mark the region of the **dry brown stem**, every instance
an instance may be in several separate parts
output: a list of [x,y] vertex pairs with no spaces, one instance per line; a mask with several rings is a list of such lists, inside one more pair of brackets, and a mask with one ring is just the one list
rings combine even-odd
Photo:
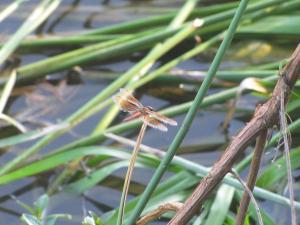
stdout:
[[257,202],[256,201],[256,200],[252,192],[248,187],[246,183],[242,180],[238,173],[233,170],[230,171],[233,176],[234,177],[238,180],[243,187],[245,192],[246,192],[252,202],[254,207],[256,211],[257,217],[257,221],[259,225],[263,225],[263,221],[259,207]]
[[[262,131],[260,136],[257,139],[253,157],[251,163],[249,171],[249,173],[247,181],[247,186],[251,192],[252,192],[256,183],[257,176],[259,169],[261,160],[267,137],[267,130],[263,130],[265,131]],[[243,225],[248,208],[250,200],[250,198],[249,194],[245,190],[243,194],[242,198],[236,219],[235,225]]]
[[203,178],[190,197],[186,201],[183,207],[180,209],[169,223],[169,225],[185,225],[195,214],[217,185],[221,182],[224,177],[232,168],[238,156],[261,134],[261,132],[269,128],[278,123],[279,119],[281,92],[284,96],[284,104],[286,104],[291,90],[298,78],[300,73],[300,44],[299,44],[287,64],[282,71],[275,87],[271,98],[264,104],[257,109],[255,114],[249,123],[245,125],[245,126],[231,142],[222,156],[214,165],[208,175]]
[[136,225],[144,225],[155,219],[159,217],[163,214],[170,211],[175,211],[175,212],[179,210],[183,205],[183,203],[177,202],[170,202],[159,206],[158,208],[151,212],[139,219]]

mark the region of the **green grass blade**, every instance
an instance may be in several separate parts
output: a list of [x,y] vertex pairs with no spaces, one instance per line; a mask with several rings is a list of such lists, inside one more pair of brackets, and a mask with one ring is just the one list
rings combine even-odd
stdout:
[[[262,187],[268,189],[272,189],[273,186],[280,180],[286,177],[286,164],[285,157],[283,156],[266,167],[262,173],[259,177],[257,181],[257,186]],[[300,154],[300,147],[299,147],[295,149],[291,149],[290,156],[291,154],[291,164],[292,170],[299,168]]]
[[0,148],[8,147],[26,142],[31,141],[51,133],[59,131],[68,128],[68,125],[60,124],[56,125],[55,125],[40,129],[39,129],[32,131],[28,131],[28,132],[17,135],[11,136],[6,138],[0,139]]
[[23,133],[27,131],[27,130],[23,125],[13,118],[9,116],[4,114],[0,114],[0,120],[4,120],[5,121],[9,124],[13,126]]
[[228,185],[224,184],[219,187],[212,205],[211,206],[209,214],[206,220],[205,221],[204,225],[212,225],[210,224],[219,225],[223,225],[230,208],[234,195],[234,193],[235,189]]
[[[115,171],[121,168],[126,168],[128,165],[128,161],[120,161],[122,162],[117,162],[106,166],[103,168],[98,169],[98,170],[91,173],[87,176],[72,183],[71,183],[65,187],[64,191],[79,194],[81,194],[86,191],[93,187],[104,179],[110,175]],[[142,165],[137,163],[136,166],[138,166]]]
[[66,163],[78,158],[89,155],[106,155],[121,158],[129,157],[129,154],[119,151],[113,151],[107,147],[88,147],[86,148],[79,148],[74,151],[70,151],[64,152],[57,154],[51,156],[32,163],[26,166],[16,170],[12,172],[2,176],[0,176],[0,184],[5,184],[25,177],[34,175],[42,172],[56,167],[60,165],[66,164]]

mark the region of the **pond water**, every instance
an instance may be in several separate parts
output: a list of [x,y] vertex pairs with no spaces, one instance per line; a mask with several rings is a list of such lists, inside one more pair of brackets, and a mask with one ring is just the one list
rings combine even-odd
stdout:
[[[144,17],[148,15],[161,14],[172,8],[178,8],[184,1],[175,0],[129,1],[122,0],[100,1],[89,0],[75,1],[65,0],[50,18],[38,30],[38,34],[70,34],[103,26]],[[30,91],[24,91],[11,101],[8,111],[13,115],[20,115],[35,108],[41,111],[45,110],[47,112],[40,115],[33,115],[32,119],[47,123],[54,123],[65,118],[89,100],[105,87],[109,80],[96,76],[81,76],[74,70],[57,73],[47,76],[47,80],[56,85],[52,93],[45,82],[37,83],[33,86],[27,85]],[[179,152],[186,158],[205,166],[211,166],[221,155],[227,137],[218,129],[225,116],[225,111],[210,110],[199,112]],[[56,224],[80,224],[85,210],[92,210],[99,215],[112,209],[119,205],[121,181],[119,177],[123,177],[125,170],[120,170],[104,182],[89,191],[84,197],[64,194],[57,195],[51,199],[50,213],[70,213],[74,218],[70,221],[60,221]],[[53,173],[46,173],[45,176],[32,177],[0,187],[0,224],[19,224],[19,216],[25,211],[8,196],[13,195],[22,201],[30,205],[44,192],[52,177]],[[175,100],[167,96],[172,95],[168,87],[157,89],[154,84],[142,90],[138,90],[137,94],[144,105],[150,105],[157,109],[163,108],[171,104],[183,102],[187,100],[186,98]],[[105,111],[90,118],[72,130],[72,132],[62,136],[46,147],[38,154],[43,154],[55,148],[78,138],[90,134]],[[14,33],[39,1],[32,0],[22,4],[18,11],[0,24],[2,40],[10,34]],[[108,71],[117,73],[124,72],[136,63],[143,54],[118,61],[83,66],[83,70],[90,71],[100,74]],[[152,129],[148,130],[142,143],[157,148],[166,149],[179,128],[173,127],[162,138],[162,134]],[[18,54],[22,66],[62,51],[61,49],[37,49],[33,54],[26,51]],[[181,69],[207,70],[212,55],[207,55],[201,60],[195,58],[180,65]],[[137,187],[146,185],[154,171],[146,169],[137,169],[134,174],[133,181]],[[32,143],[27,143],[10,150],[1,156],[0,163],[3,164],[11,159],[23,149],[32,145]],[[228,136],[235,133],[244,125],[244,121],[236,119],[231,124]],[[61,84],[64,88],[63,97],[68,100],[59,102],[57,98],[53,98],[53,94]],[[47,97],[47,105],[41,105],[35,97],[41,95]],[[15,131],[10,128],[4,127],[0,134],[4,136]],[[0,9],[9,4],[11,0],[1,0]],[[112,187],[108,184],[114,179],[119,184]],[[254,105],[257,99],[249,99],[246,103]],[[180,125],[184,116],[177,116],[176,120]],[[136,133],[129,133],[128,137],[135,138]],[[231,66],[225,61],[222,68]],[[37,124],[28,124],[28,126],[34,128]],[[195,93],[192,86],[191,96]],[[166,224],[163,222],[156,222],[155,224]],[[67,84],[60,82],[66,80]]]

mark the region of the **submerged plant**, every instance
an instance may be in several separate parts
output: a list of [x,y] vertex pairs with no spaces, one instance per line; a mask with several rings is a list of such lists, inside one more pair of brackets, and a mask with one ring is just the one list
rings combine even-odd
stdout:
[[131,115],[124,120],[131,120],[137,118],[142,119],[143,123],[139,133],[137,139],[129,164],[124,183],[120,204],[118,216],[118,225],[122,225],[123,224],[125,209],[126,200],[132,174],[138,151],[140,148],[141,143],[147,127],[148,126],[158,129],[165,132],[169,129],[163,124],[166,124],[174,126],[178,125],[176,121],[164,116],[161,114],[154,111],[152,107],[148,106],[144,106],[128,91],[124,89],[120,89],[120,93],[118,95],[114,96],[114,100],[121,109],[122,110],[131,114]]

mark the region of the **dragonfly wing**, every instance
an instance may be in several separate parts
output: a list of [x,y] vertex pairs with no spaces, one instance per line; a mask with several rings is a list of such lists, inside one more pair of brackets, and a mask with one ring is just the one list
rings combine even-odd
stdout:
[[132,113],[137,111],[144,106],[136,99],[136,98],[131,95],[131,93],[124,89],[120,89],[120,93],[114,96],[113,95],[113,99],[121,109],[122,110],[126,112]]
[[139,102],[140,101],[136,99],[128,90],[121,88],[120,91],[121,96],[132,104],[138,106],[136,107],[141,108],[145,107]]
[[171,126],[176,126],[177,124],[177,122],[176,121],[165,116],[157,112],[153,111],[150,114],[151,117],[155,118],[160,121],[166,124],[173,125]]
[[144,122],[149,126],[156,129],[166,132],[168,131],[168,128],[164,125],[158,120],[155,118],[148,115],[144,115],[146,116],[141,117]]
[[130,116],[125,117],[123,121],[124,121],[124,122],[133,120],[141,117],[141,112],[137,111],[138,112],[134,112],[130,114],[128,115]]

